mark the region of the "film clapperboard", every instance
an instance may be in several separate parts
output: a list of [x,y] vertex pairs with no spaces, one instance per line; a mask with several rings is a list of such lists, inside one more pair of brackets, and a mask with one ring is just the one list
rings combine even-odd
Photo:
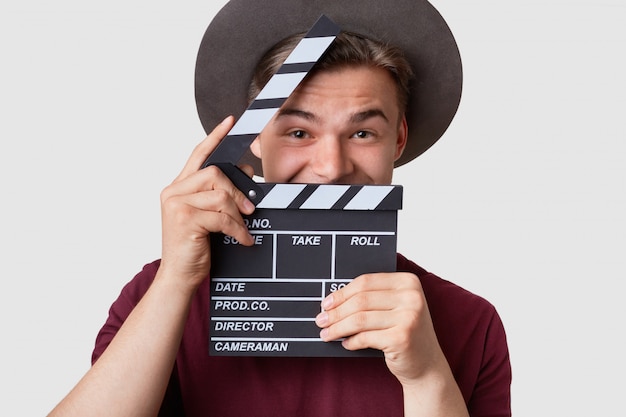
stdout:
[[210,304],[209,354],[216,356],[379,356],[381,352],[371,349],[351,352],[344,349],[339,341],[323,342],[314,321],[324,297],[345,285],[360,274],[371,272],[391,272],[396,270],[397,213],[402,203],[402,186],[360,185],[289,184],[256,183],[237,168],[236,164],[252,142],[336,37],[341,28],[325,16],[321,16],[202,166],[217,165],[256,206],[255,213],[243,217],[256,243],[250,247],[242,246],[231,237],[221,234],[211,234],[212,258]]

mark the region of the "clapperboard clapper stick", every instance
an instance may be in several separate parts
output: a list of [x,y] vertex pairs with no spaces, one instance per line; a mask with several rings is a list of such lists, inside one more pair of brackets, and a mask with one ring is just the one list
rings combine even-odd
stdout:
[[317,61],[329,47],[341,30],[335,23],[326,16],[322,15],[289,55],[281,66],[237,121],[231,130],[204,162],[201,169],[211,165],[217,165],[241,191],[256,205],[263,197],[263,190],[240,169],[236,165],[254,140],[304,78]]
[[340,31],[339,27],[323,15],[305,36],[285,62],[235,124],[229,133],[202,166],[217,165],[256,206],[255,213],[243,217],[254,240],[254,246],[245,247],[229,236],[217,233],[211,235],[212,266],[210,275],[211,297],[210,303],[209,354],[217,356],[376,356],[382,354],[376,350],[346,351],[339,341],[327,343],[321,340],[313,318],[320,312],[320,301],[330,293],[344,286],[357,276],[369,272],[393,272],[396,267],[397,213],[402,203],[402,186],[256,183],[235,166],[265,126],[330,45]]

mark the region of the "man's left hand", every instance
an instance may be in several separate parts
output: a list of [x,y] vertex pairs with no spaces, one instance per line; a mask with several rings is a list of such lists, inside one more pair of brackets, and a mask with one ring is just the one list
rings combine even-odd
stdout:
[[403,385],[417,381],[447,364],[437,340],[424,294],[418,277],[410,273],[395,272],[360,275],[348,285],[327,296],[322,303],[323,311],[316,318],[316,324],[322,328],[320,336],[325,342],[345,338],[342,342],[343,346],[349,350],[372,348],[383,351],[388,368]]

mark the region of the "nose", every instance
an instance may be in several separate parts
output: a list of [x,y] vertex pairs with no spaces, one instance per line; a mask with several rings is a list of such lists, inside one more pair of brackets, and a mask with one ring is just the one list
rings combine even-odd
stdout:
[[330,136],[322,139],[317,142],[314,158],[311,162],[312,169],[315,175],[319,178],[321,182],[330,183],[337,183],[348,177],[354,171],[354,165],[345,149],[340,137]]

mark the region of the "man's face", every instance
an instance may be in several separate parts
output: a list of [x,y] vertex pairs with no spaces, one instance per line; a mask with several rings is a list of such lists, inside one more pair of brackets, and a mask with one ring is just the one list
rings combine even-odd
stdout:
[[386,70],[363,66],[354,66],[328,71],[320,71],[297,88],[251,146],[253,153],[262,160],[265,181],[278,182],[349,184],[391,184],[394,163],[400,156],[406,144],[407,132],[406,120],[399,110],[395,82]]

